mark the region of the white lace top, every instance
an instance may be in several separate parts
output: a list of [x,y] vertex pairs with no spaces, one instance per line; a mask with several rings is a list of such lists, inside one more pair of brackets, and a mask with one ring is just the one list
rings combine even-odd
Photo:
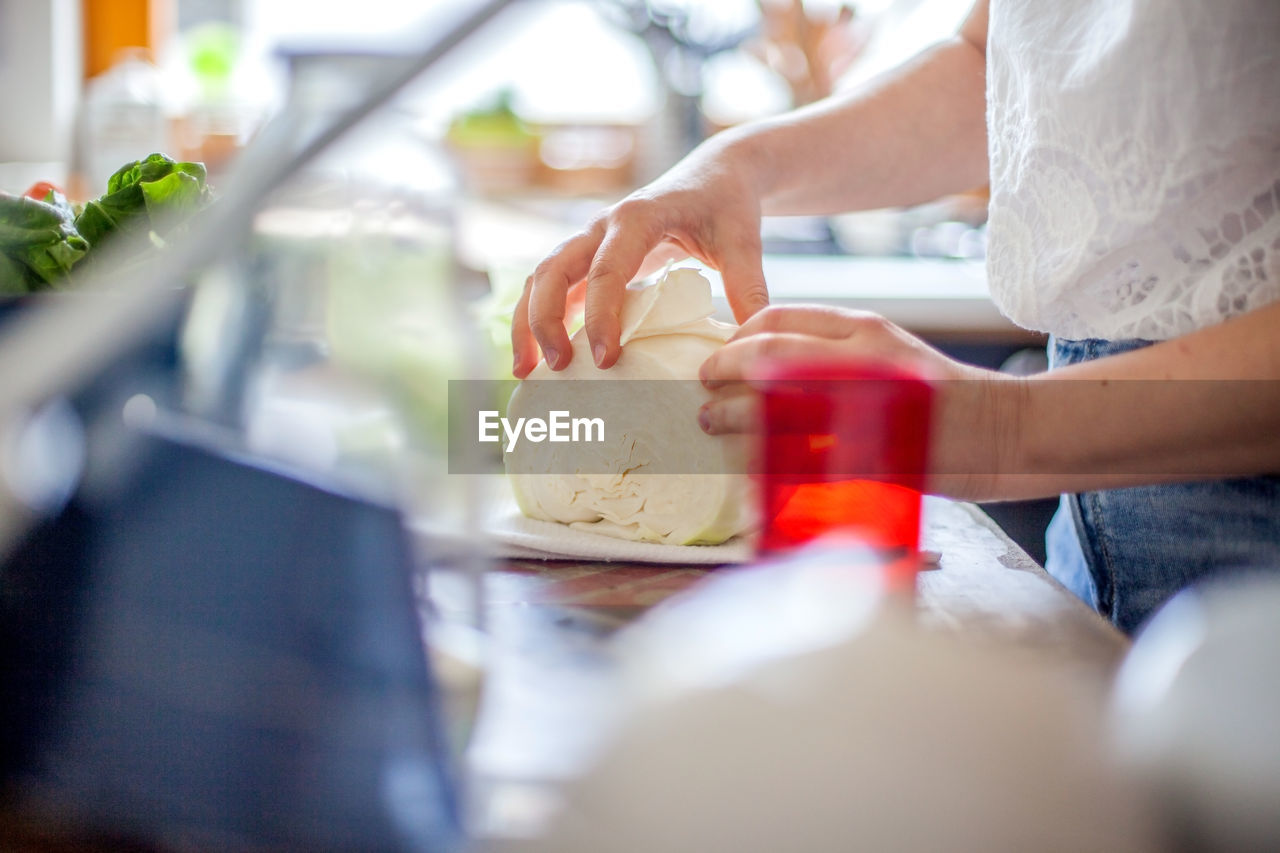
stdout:
[[1280,0],[990,0],[987,89],[991,191],[988,270],[992,294],[1003,311],[1018,324],[1069,339],[1171,338],[1280,299]]

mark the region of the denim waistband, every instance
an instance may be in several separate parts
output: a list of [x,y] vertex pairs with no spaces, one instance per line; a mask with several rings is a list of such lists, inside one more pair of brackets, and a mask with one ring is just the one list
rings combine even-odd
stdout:
[[1107,356],[1114,355],[1150,346],[1154,341],[1139,339],[1122,339],[1118,340],[1090,339],[1069,340],[1050,336],[1048,348],[1048,357],[1051,368],[1060,367],[1093,360]]

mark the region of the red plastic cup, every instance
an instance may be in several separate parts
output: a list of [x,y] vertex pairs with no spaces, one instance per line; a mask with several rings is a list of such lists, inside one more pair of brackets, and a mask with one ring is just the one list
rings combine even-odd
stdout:
[[933,389],[922,377],[903,369],[863,362],[807,362],[770,364],[756,384],[761,395],[761,434],[756,472],[764,515],[760,547],[762,554],[785,552],[821,538],[849,538],[871,548],[882,557],[890,587],[913,589],[918,568],[921,506],[927,468]]

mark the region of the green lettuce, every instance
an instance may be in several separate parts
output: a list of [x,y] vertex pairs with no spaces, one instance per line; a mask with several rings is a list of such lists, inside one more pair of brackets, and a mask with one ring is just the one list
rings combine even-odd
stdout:
[[203,163],[177,162],[159,153],[125,165],[109,178],[106,193],[76,212],[62,195],[52,191],[42,200],[0,193],[0,295],[12,295],[65,287],[73,268],[91,258],[97,247],[117,233],[141,233],[150,236],[148,246],[163,246],[162,235],[184,226],[188,218],[211,199]]
[[94,247],[115,233],[129,233],[136,230],[156,231],[183,221],[207,202],[210,196],[206,181],[205,167],[201,163],[177,162],[157,152],[142,160],[126,164],[109,178],[107,193],[98,199],[87,203],[76,220],[76,229]]
[[74,210],[60,193],[52,192],[43,200],[0,193],[0,294],[19,294],[61,286],[74,266],[86,255],[90,246],[76,228]]

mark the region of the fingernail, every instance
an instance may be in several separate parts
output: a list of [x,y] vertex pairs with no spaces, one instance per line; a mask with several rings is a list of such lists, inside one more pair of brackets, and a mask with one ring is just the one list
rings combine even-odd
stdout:
[[707,409],[703,408],[699,410],[697,418],[700,428],[705,432],[710,433],[711,429],[711,418]]
[[558,363],[558,351],[553,348],[544,348],[544,358],[549,367],[554,369]]
[[593,355],[595,363],[598,367],[602,366],[606,353],[606,346],[602,343],[597,343],[593,348]]

